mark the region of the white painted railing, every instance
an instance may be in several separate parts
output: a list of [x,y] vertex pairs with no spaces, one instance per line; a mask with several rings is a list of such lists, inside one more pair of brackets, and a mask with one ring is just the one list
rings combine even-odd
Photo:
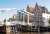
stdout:
[[12,21],[9,23],[14,24],[18,24],[25,25],[25,21],[24,23],[21,21]]
[[5,25],[14,25],[18,24],[23,25],[30,25],[34,26],[34,24],[33,23],[29,23],[29,24],[25,22],[19,21],[11,21],[6,23],[5,21]]

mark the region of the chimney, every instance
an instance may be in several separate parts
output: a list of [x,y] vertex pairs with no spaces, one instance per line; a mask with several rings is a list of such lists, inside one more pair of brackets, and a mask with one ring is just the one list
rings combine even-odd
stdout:
[[46,7],[44,6],[45,14],[46,12]]

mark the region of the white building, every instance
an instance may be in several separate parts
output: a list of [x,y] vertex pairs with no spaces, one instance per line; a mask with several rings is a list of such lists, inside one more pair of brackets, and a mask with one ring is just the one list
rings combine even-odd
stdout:
[[[18,21],[23,19],[24,11],[25,13],[26,9],[20,9],[22,10],[17,10],[17,19]],[[23,12],[23,13],[22,14],[22,12]]]
[[42,16],[44,24],[45,27],[49,26],[48,19],[50,19],[50,14],[44,13],[42,13]]

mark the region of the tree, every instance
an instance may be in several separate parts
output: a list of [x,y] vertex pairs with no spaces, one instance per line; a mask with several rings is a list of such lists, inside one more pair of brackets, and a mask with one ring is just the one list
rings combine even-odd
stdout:
[[9,20],[12,20],[10,17]]
[[4,22],[6,22],[6,19],[4,19]]
[[50,25],[50,19],[48,19],[49,27]]
[[12,19],[10,17],[8,21],[11,21]]
[[48,21],[49,25],[50,23],[50,18]]
[[[6,19],[4,19],[4,22],[6,22]],[[9,21],[9,20],[8,19],[8,21]]]

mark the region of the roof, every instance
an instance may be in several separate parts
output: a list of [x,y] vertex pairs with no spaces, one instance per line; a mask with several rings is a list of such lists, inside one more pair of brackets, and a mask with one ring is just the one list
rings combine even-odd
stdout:
[[34,8],[30,7],[29,7],[31,12],[35,11],[34,10]]
[[[44,12],[45,14],[45,8],[41,6],[39,6],[43,14]],[[47,9],[46,7],[46,12],[49,13]]]
[[45,14],[45,8],[40,6],[39,6],[43,14],[44,12]]

